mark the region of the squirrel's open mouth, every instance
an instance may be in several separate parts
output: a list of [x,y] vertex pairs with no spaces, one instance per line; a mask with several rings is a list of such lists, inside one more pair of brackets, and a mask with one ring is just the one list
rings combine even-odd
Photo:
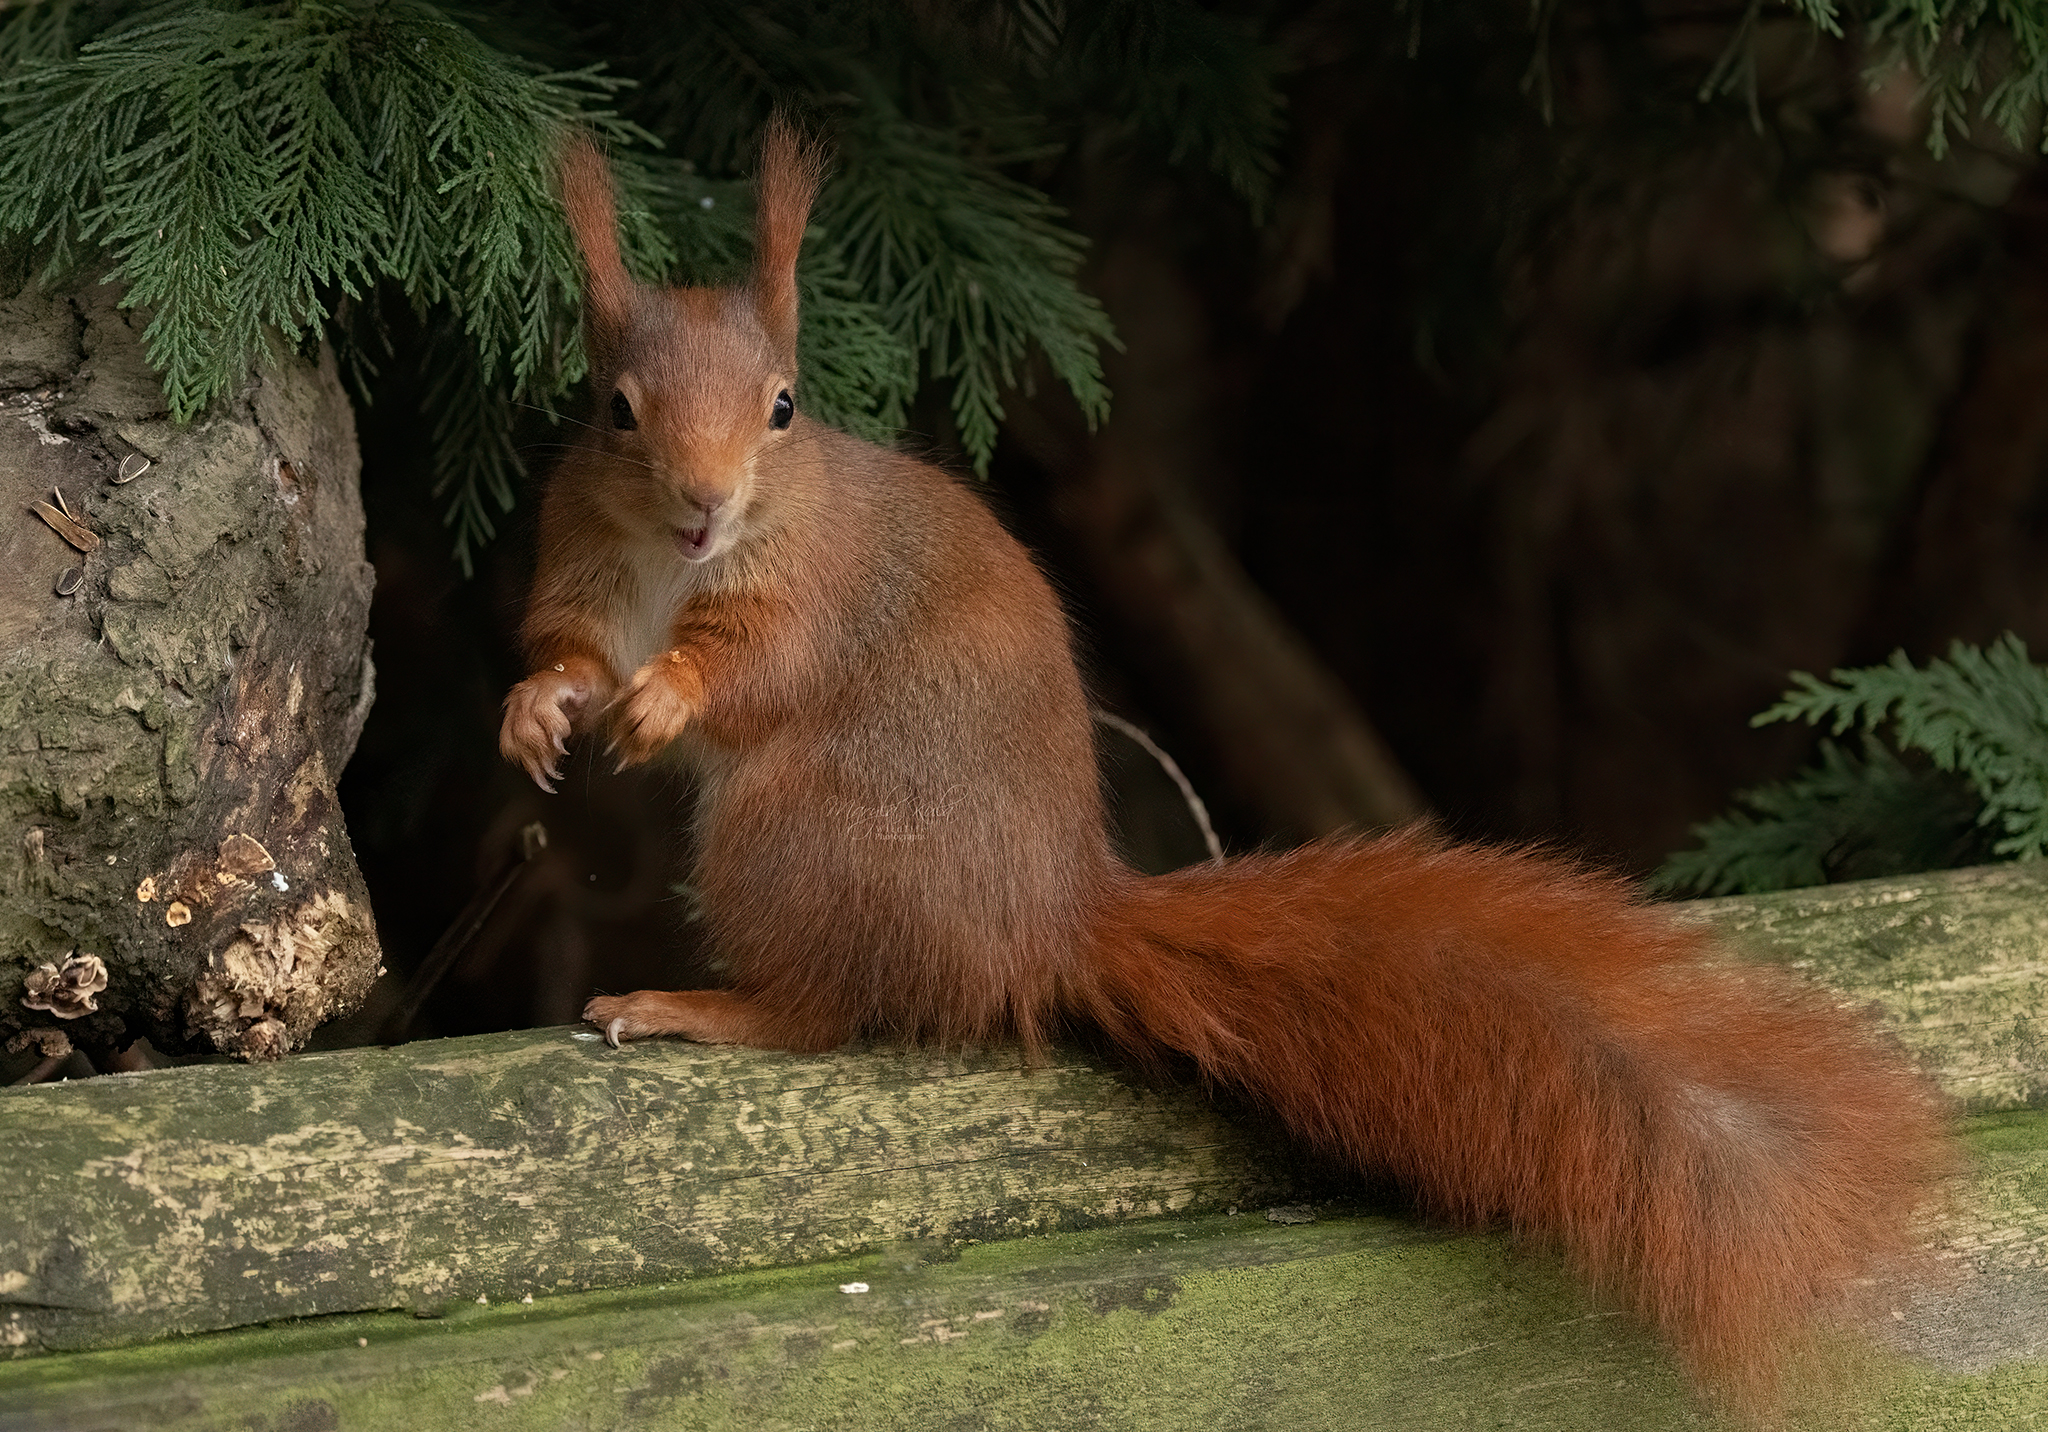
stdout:
[[712,524],[708,514],[703,523],[695,527],[679,526],[672,529],[673,541],[685,559],[702,560],[708,555],[712,533]]

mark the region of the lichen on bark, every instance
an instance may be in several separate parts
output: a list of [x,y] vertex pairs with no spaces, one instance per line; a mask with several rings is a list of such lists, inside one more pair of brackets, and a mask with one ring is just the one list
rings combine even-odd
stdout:
[[[105,1052],[143,1035],[162,1049],[273,1057],[302,1044],[317,1024],[361,1002],[380,968],[374,921],[335,796],[335,780],[353,749],[374,690],[366,624],[373,576],[365,557],[354,422],[330,356],[276,355],[238,393],[186,427],[172,424],[140,343],[145,314],[120,307],[117,287],[92,284],[70,295],[25,289],[0,304],[0,491],[13,518],[0,522],[0,1038],[54,1023],[54,1014],[24,1005],[25,978],[78,952],[106,962],[108,988],[61,1026],[76,1044]],[[39,500],[59,507],[103,540],[82,553],[33,510]]]

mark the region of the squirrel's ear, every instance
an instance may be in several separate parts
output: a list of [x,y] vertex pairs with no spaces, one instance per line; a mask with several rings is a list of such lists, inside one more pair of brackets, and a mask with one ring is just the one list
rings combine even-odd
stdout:
[[559,164],[562,198],[569,223],[585,262],[586,274],[584,300],[586,333],[596,346],[608,346],[622,339],[627,328],[634,285],[623,266],[617,237],[617,216],[610,165],[589,136],[578,131],[564,145]]
[[764,131],[756,185],[755,253],[752,286],[758,312],[780,359],[794,373],[798,320],[796,263],[812,204],[823,177],[824,155],[820,147],[805,138],[786,116],[777,114]]

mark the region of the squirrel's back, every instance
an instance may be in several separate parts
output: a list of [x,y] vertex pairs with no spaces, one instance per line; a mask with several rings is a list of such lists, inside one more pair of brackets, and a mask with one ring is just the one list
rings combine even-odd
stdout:
[[809,1043],[834,1044],[861,1032],[945,1042],[1013,1037],[1038,1046],[1109,863],[1089,712],[1057,599],[1035,564],[977,496],[941,469],[816,426],[806,428],[778,485],[804,494],[710,581],[780,590],[818,677],[800,700],[739,741],[680,741],[705,778],[699,809],[697,884],[717,943],[743,990],[793,1012]]

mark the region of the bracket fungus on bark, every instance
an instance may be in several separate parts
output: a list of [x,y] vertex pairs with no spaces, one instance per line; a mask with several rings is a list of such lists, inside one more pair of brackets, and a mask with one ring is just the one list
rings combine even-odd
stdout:
[[108,971],[98,955],[74,951],[60,964],[44,963],[24,977],[22,1003],[26,1008],[47,1012],[61,1019],[75,1019],[98,1010],[96,996],[108,987]]
[[[213,1048],[256,1059],[300,1046],[318,1024],[361,1003],[380,967],[375,925],[335,795],[335,779],[353,749],[375,689],[366,633],[370,591],[352,414],[328,353],[314,361],[280,352],[235,395],[184,427],[169,422],[160,386],[142,358],[145,313],[121,307],[119,288],[98,284],[68,295],[26,291],[0,300],[0,940],[0,1041],[71,999],[66,1031],[87,1050],[122,1047],[141,1035],[166,1052]],[[51,946],[99,951],[100,987],[48,964]]]

